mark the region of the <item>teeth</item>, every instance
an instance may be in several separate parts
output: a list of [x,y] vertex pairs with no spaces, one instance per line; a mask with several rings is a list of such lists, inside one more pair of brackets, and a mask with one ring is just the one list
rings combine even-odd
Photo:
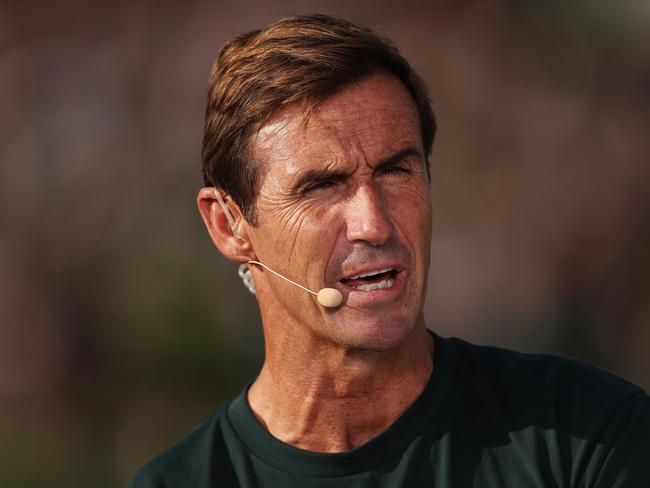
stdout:
[[390,278],[391,279],[383,280],[377,283],[360,285],[353,288],[358,290],[365,291],[371,291],[377,289],[389,288],[394,284],[394,279]]
[[366,273],[364,273],[350,277],[349,279],[353,280],[355,279],[372,276],[390,271],[394,268],[387,268],[375,271],[371,271]]

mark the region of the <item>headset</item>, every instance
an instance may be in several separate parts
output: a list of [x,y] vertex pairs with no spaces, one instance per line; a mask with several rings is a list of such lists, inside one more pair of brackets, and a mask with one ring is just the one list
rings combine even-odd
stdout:
[[[341,292],[334,288],[323,288],[317,292],[311,290],[293,281],[258,261],[252,260],[248,260],[247,264],[257,265],[265,269],[289,283],[317,297],[317,300],[320,305],[327,308],[337,308],[342,304],[343,296]],[[215,188],[215,197],[217,201],[224,213],[234,237],[244,241],[244,239],[236,234],[236,224],[219,191]],[[249,272],[241,268],[246,266],[243,264],[239,271],[239,275],[242,279],[249,290],[255,295],[255,287]]]

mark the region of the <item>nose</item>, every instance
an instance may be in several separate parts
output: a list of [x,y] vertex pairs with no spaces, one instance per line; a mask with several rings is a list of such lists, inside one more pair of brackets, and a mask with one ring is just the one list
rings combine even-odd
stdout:
[[357,190],[353,197],[349,200],[346,214],[347,232],[347,238],[349,242],[359,241],[363,241],[373,246],[378,246],[383,244],[389,240],[393,231],[393,226],[387,214],[386,203],[371,185],[364,185]]

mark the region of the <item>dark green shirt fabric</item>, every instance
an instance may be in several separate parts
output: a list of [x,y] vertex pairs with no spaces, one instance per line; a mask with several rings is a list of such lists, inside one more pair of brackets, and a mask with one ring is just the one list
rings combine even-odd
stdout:
[[284,444],[267,433],[256,420],[246,400],[246,390],[206,420],[182,440],[144,466],[130,483],[128,488],[179,487],[196,488],[325,487],[555,487],[650,488],[650,399],[645,392],[631,383],[584,362],[552,355],[524,354],[435,336],[436,350],[433,374],[421,396],[387,431],[360,447],[348,452],[333,454],[309,452]]

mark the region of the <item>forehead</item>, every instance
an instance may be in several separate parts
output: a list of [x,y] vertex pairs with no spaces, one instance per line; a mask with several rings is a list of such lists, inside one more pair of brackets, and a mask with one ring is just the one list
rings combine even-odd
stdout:
[[398,79],[388,74],[377,74],[348,87],[318,105],[305,124],[302,107],[297,105],[289,106],[276,114],[260,129],[254,138],[252,147],[257,158],[262,164],[265,173],[276,173],[293,174],[309,167],[340,163],[364,161],[371,164],[373,160],[382,158],[392,151],[397,151],[408,145],[422,149],[419,115],[411,96]]

